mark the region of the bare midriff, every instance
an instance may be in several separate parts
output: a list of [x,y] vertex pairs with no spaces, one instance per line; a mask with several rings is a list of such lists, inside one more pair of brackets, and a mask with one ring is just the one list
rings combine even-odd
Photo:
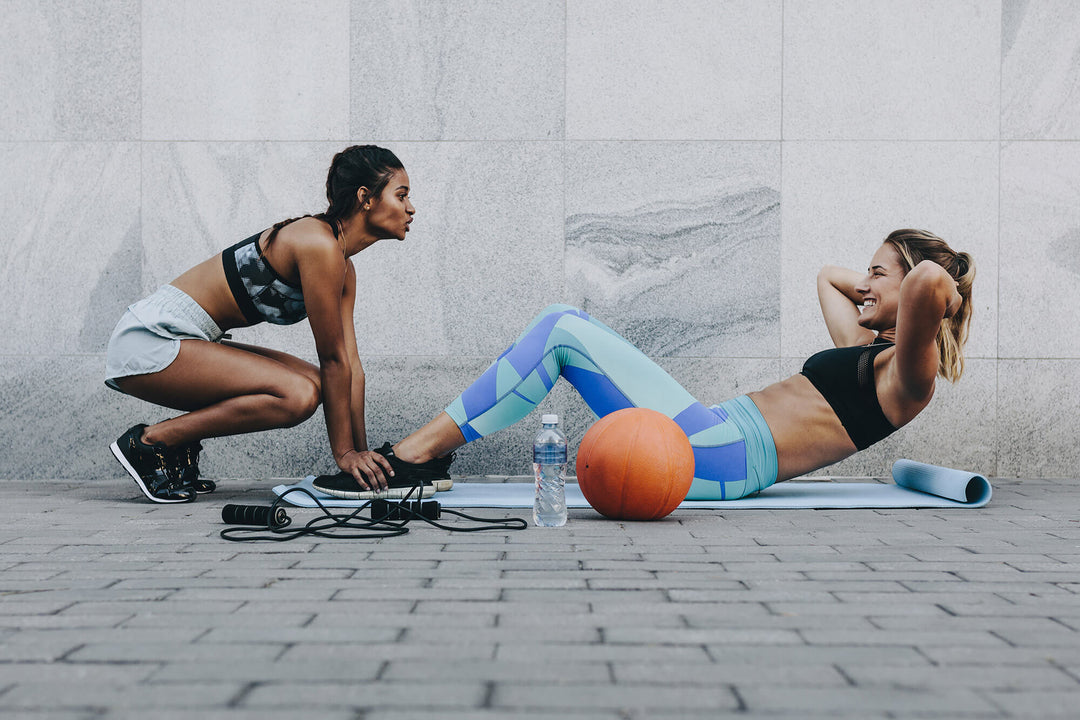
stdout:
[[857,449],[831,406],[806,377],[800,374],[771,385],[760,391],[748,393],[748,397],[754,402],[772,433],[778,457],[778,481],[788,480],[837,462],[855,453]]
[[234,298],[225,275],[221,254],[219,254],[191,268],[169,283],[191,297],[211,316],[222,331],[250,325],[242,313]]

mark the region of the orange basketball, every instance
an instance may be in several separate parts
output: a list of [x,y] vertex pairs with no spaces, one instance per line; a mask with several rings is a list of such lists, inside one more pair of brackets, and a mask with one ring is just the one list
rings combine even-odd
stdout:
[[674,421],[657,411],[640,408],[629,408],[614,412],[597,421],[584,435],[577,453],[576,470],[580,489],[592,507],[607,518],[630,520],[657,520],[670,514],[685,497],[691,486],[695,465],[694,455],[687,436]]

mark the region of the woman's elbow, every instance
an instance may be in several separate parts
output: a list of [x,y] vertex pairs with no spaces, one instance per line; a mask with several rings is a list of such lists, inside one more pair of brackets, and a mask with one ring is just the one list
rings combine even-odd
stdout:
[[923,260],[905,276],[901,288],[901,294],[913,298],[932,299],[941,304],[943,308],[948,307],[956,291],[956,282],[943,267],[929,260]]
[[840,268],[833,265],[825,265],[817,272],[817,281],[819,285],[823,283],[829,283]]
[[318,356],[320,370],[322,374],[345,371],[350,371],[350,363],[347,357],[343,354],[331,352],[329,353],[320,353]]
[[955,281],[942,266],[930,260],[924,260],[919,263],[904,277],[903,284],[913,286],[927,292],[940,290],[951,291],[955,288]]

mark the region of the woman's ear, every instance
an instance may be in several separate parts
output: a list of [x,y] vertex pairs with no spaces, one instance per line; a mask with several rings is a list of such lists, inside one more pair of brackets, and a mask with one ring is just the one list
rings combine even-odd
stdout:
[[357,191],[357,208],[364,210],[370,210],[371,202],[370,200],[371,196],[369,189],[367,187],[361,186]]

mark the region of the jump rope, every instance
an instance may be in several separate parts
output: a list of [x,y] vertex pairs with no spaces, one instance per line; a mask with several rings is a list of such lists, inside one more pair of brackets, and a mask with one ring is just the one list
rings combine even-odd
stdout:
[[[222,509],[222,519],[226,524],[245,527],[231,527],[220,530],[222,539],[238,542],[271,541],[281,542],[309,536],[330,539],[374,539],[400,536],[409,533],[408,523],[418,520],[437,528],[455,532],[474,532],[494,530],[521,530],[527,528],[527,523],[519,518],[497,519],[482,518],[443,508],[435,500],[420,500],[422,485],[418,481],[401,500],[370,499],[349,513],[333,513],[313,494],[305,488],[297,487],[287,489],[269,506],[258,506],[227,504]],[[302,527],[291,527],[292,521],[283,506],[284,498],[295,492],[302,493],[314,501],[322,514],[309,521]],[[443,514],[456,516],[475,523],[471,526],[457,527],[437,522]],[[410,499],[415,491],[417,499]]]

